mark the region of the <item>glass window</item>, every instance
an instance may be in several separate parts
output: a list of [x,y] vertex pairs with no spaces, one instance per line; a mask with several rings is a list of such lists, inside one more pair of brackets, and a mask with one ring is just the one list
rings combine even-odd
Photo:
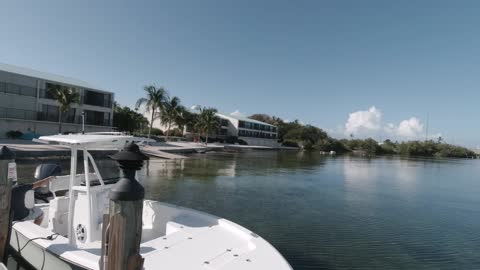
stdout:
[[43,104],[42,107],[42,111],[39,115],[39,120],[50,121],[57,122],[59,119],[59,107],[57,106],[51,105],[47,105]]
[[22,86],[21,89],[21,95],[29,96],[34,97],[36,97],[36,89],[31,87],[26,86]]
[[0,82],[0,92],[5,92],[6,90],[6,83],[4,82]]
[[111,96],[110,94],[106,94],[99,92],[89,90],[85,90],[84,92],[83,103],[86,104],[94,106],[107,107],[111,107]]
[[6,91],[7,93],[16,94],[20,94],[20,86],[15,84],[12,84],[8,83],[7,85],[7,89]]
[[80,123],[80,121],[77,121],[76,114],[76,108],[70,108],[68,112],[64,114],[63,119],[64,117],[63,121],[69,123]]
[[[86,124],[93,125],[107,126],[111,123],[109,123],[110,115],[109,113],[100,112],[98,111],[84,110],[85,114],[85,120]],[[109,115],[104,115],[107,114]]]

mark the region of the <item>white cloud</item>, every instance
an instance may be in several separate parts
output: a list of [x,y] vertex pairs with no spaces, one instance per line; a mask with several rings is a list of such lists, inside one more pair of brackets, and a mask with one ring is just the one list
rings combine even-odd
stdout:
[[235,110],[235,111],[230,114],[230,115],[238,117],[246,117],[246,116],[245,114],[240,112],[239,110]]
[[412,139],[421,137],[424,133],[424,126],[419,119],[415,117],[411,117],[411,118],[402,121],[397,125],[392,124],[390,123],[385,126],[385,131],[389,134],[402,138],[407,138]]
[[397,130],[397,134],[400,136],[409,137],[416,137],[420,136],[423,132],[423,125],[418,118],[414,117],[409,118],[411,119],[401,121],[399,125]]
[[382,114],[374,105],[365,111],[357,111],[349,114],[349,117],[345,126],[345,134],[348,135],[352,134],[355,135],[367,135],[375,133],[381,129]]
[[[366,110],[361,110],[350,113],[347,121],[342,129],[344,135],[348,136],[352,134],[356,137],[371,137],[382,140],[384,138],[388,138],[396,140],[402,140],[419,139],[424,137],[425,131],[424,125],[419,118],[413,116],[396,124],[392,123],[384,124],[382,122],[383,115],[381,111],[374,106],[373,106]],[[441,135],[439,132],[428,137],[431,139],[437,139]]]

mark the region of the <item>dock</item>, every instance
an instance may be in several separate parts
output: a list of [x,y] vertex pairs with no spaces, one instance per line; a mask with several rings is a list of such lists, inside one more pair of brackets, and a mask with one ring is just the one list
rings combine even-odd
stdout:
[[158,147],[152,146],[143,146],[142,148],[141,146],[141,151],[145,154],[149,156],[158,157],[156,158],[175,160],[180,159],[184,159],[188,158],[186,156],[167,152],[159,150]]

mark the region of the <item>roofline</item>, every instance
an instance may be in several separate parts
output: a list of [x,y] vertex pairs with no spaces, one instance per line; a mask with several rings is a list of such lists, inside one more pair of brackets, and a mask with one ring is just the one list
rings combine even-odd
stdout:
[[254,123],[261,124],[273,127],[277,127],[277,126],[264,122],[257,120],[246,117],[236,117],[234,116],[221,113],[217,113],[219,112],[215,113],[220,116],[233,118],[234,119],[241,121],[248,121]]
[[55,74],[28,68],[13,65],[0,62],[0,71],[32,78],[37,79],[43,80],[47,82],[55,82],[75,87],[79,87],[93,90],[97,90],[103,92],[112,94],[114,92],[103,89],[103,88],[92,85],[87,82],[77,79],[65,76]]

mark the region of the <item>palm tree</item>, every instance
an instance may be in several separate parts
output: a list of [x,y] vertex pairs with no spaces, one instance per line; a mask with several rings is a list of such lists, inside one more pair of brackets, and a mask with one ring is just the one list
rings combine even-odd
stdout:
[[145,104],[145,112],[151,112],[150,124],[148,133],[148,137],[150,139],[153,122],[157,117],[157,113],[162,111],[165,105],[165,101],[166,101],[168,97],[168,93],[163,87],[157,88],[153,85],[149,85],[144,87],[145,92],[147,93],[147,97],[138,99],[136,103],[136,109],[137,109]]
[[214,108],[200,108],[200,114],[198,115],[198,119],[195,125],[195,127],[199,132],[204,134],[206,138],[205,143],[206,146],[208,144],[208,140],[209,134],[218,129],[219,125],[219,121],[217,116],[216,115],[217,110]]
[[181,119],[183,110],[183,106],[180,105],[180,100],[179,98],[175,96],[175,97],[167,99],[162,109],[160,117],[162,123],[166,124],[167,127],[166,132],[166,140],[168,140],[170,128],[171,128],[172,124],[177,124],[177,125],[181,124]]
[[62,122],[64,114],[70,110],[71,105],[79,103],[80,98],[79,93],[74,90],[73,88],[65,86],[59,85],[51,85],[48,90],[49,92],[59,104],[59,133],[62,133]]

